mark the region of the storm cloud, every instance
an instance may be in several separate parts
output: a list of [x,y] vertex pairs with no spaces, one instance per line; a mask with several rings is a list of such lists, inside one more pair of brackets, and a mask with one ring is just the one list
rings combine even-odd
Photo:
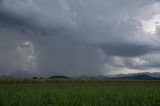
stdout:
[[124,0],[73,0],[11,0],[0,0],[0,52],[1,50],[0,59],[0,73],[4,74],[13,72],[17,70],[25,70],[29,72],[41,74],[48,76],[51,75],[69,75],[73,76],[82,75],[102,75],[108,73],[112,73],[112,70],[121,70],[125,69],[130,70],[136,70],[143,71],[149,69],[159,69],[160,64],[158,60],[160,60],[158,55],[160,50],[159,26],[160,20],[156,19],[156,22],[149,21],[153,17],[160,14],[159,8],[160,4],[158,1],[152,0],[136,0],[132,1]]

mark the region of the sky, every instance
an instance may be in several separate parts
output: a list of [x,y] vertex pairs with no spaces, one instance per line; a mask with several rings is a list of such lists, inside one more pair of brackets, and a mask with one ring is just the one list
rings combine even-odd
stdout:
[[103,75],[118,74],[122,73],[126,74],[130,73],[153,72],[160,72],[160,1],[158,0],[0,0],[0,74],[8,74],[18,70],[26,71],[31,73],[35,73],[47,76],[54,75],[66,75],[70,76],[93,75]]

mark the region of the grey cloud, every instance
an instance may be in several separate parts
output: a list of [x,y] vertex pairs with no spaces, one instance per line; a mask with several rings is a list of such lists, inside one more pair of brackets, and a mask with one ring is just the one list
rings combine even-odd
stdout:
[[[34,46],[35,52],[37,59],[37,73],[41,73],[47,75],[55,74],[74,75],[84,75],[103,74],[102,69],[104,64],[108,64],[114,67],[128,67],[137,68],[141,66],[132,66],[133,62],[127,58],[138,57],[155,52],[159,52],[159,49],[156,43],[146,36],[141,24],[139,20],[137,20],[136,16],[141,8],[145,6],[149,6],[156,1],[152,0],[136,0],[132,1],[124,0],[99,0],[101,1],[93,0],[51,0],[13,0],[0,0],[0,23],[1,27],[0,34],[0,41],[4,41],[0,43],[0,44],[5,46],[0,46],[0,50],[4,51],[0,55],[0,60],[1,70],[6,68],[7,72],[12,72],[20,67],[18,63],[14,62],[15,58],[19,59],[18,55],[12,53],[16,50],[17,46],[18,47],[26,41],[30,41]],[[121,59],[113,58],[117,56],[121,57]],[[40,35],[52,35],[50,36],[38,36]]]
[[[72,21],[70,15],[69,11],[64,10],[67,8],[62,8],[62,5],[56,1],[47,1],[46,3],[42,1],[39,3],[39,2],[35,0],[32,3],[28,1],[30,0],[25,1],[21,1],[17,0],[13,2],[14,1],[6,0],[2,0],[1,6],[0,9],[0,20],[2,25],[16,27],[26,30],[29,30],[38,31],[43,33],[43,35],[47,34],[47,35],[51,34],[53,35],[55,33],[60,32],[69,28],[70,27],[71,27],[72,22],[69,21]],[[48,6],[43,6],[41,3],[45,3],[47,5],[56,3],[54,4],[57,4],[53,7],[53,11],[50,10],[51,6],[51,5],[47,7]]]
[[153,54],[149,54],[143,57],[142,58],[146,61],[147,61],[146,65],[145,63],[144,66],[146,69],[149,68],[160,68],[160,60],[159,62],[160,57],[159,59],[160,54],[159,53],[155,53]]
[[128,57],[132,57],[144,55],[148,53],[150,53],[160,51],[160,50],[159,48],[155,48],[151,46],[147,45],[143,45],[129,44],[122,44],[124,43],[118,44],[114,43],[112,44],[100,45],[100,49],[101,47],[103,51],[104,50],[105,53],[106,51],[106,54],[113,56],[117,56]]
[[130,69],[132,70],[133,69],[141,71],[146,71],[152,69],[152,70],[156,70],[160,68],[159,55],[159,53],[154,53],[150,54],[147,54],[142,56],[134,57],[122,57],[116,56],[106,57],[107,59],[107,64],[112,68],[117,70],[126,69],[130,70]]

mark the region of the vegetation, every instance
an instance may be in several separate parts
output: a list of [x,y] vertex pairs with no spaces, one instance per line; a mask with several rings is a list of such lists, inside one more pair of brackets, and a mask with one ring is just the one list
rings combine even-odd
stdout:
[[70,77],[64,76],[53,76],[49,77],[49,79],[70,79]]
[[158,80],[89,80],[67,79],[39,79],[35,78],[37,79],[1,79],[0,82],[0,106],[159,106],[160,104],[160,81]]

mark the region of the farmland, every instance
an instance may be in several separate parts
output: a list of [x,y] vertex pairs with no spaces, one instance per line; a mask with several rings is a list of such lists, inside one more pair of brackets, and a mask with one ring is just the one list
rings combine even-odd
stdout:
[[159,106],[160,104],[160,81],[158,80],[90,80],[68,79],[60,80],[56,79],[1,79],[0,82],[0,106]]

